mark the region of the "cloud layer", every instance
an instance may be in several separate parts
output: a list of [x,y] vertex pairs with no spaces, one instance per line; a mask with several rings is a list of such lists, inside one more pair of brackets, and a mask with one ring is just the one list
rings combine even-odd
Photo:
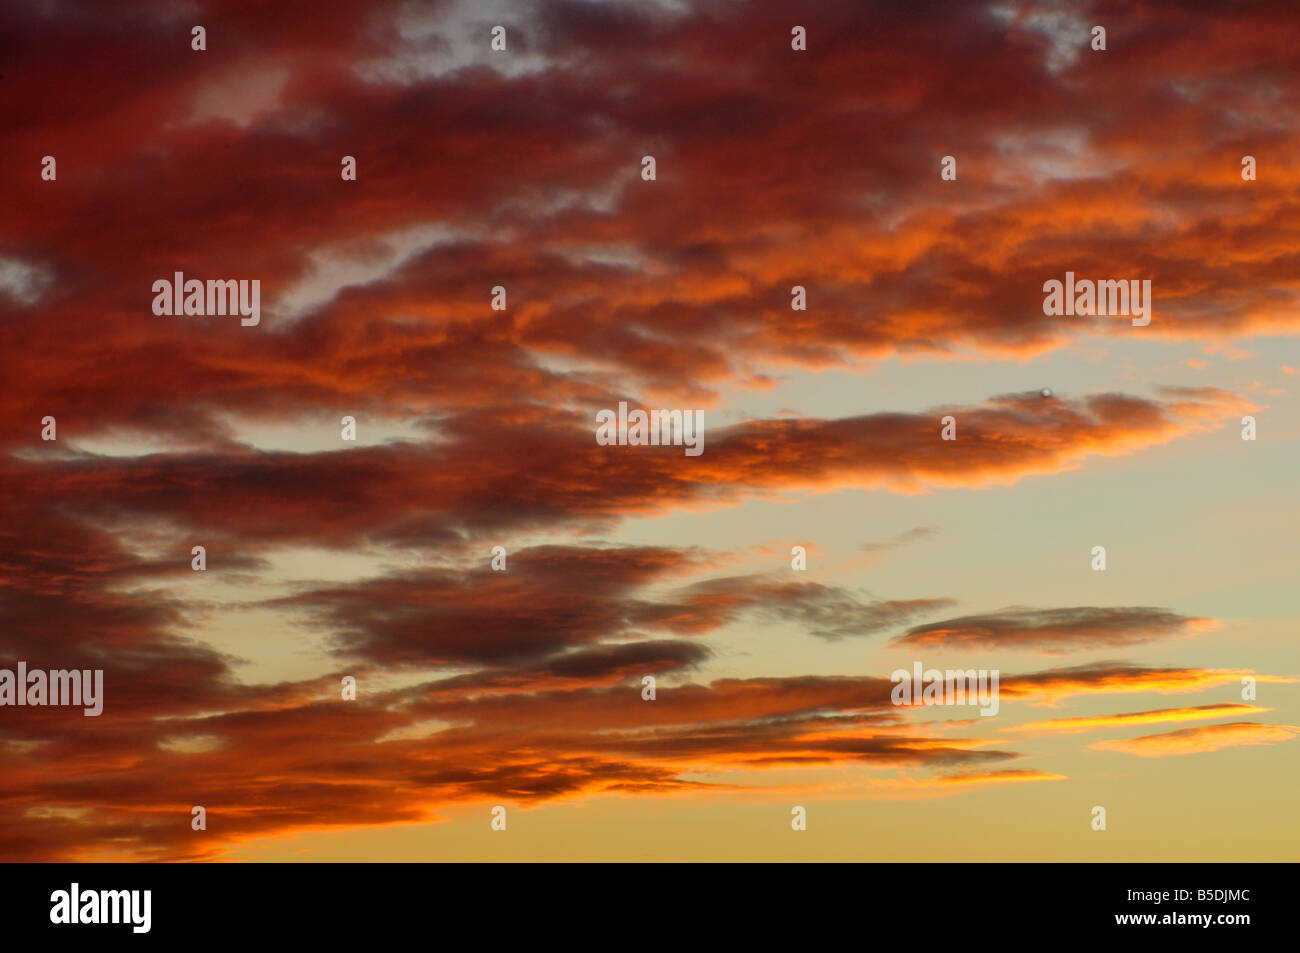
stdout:
[[[1232,426],[1256,405],[1226,387],[1156,388],[1147,393],[981,393],[966,402],[820,416],[747,414],[743,401],[787,376],[920,356],[946,362],[1025,358],[1071,347],[1083,335],[1161,343],[1297,331],[1297,137],[1286,103],[1300,93],[1281,3],[1222,13],[1157,2],[1097,8],[1114,23],[1106,70],[1085,54],[1086,31],[1068,5],[822,2],[803,12],[810,51],[793,54],[789,3],[540,2],[510,11],[508,54],[495,55],[473,4],[210,1],[192,16],[161,0],[9,5],[0,15],[7,104],[0,277],[0,666],[105,669],[106,713],[0,709],[0,856],[7,859],[210,858],[247,837],[432,820],[455,803],[742,788],[763,773],[864,765],[901,789],[950,791],[1063,778],[1051,765],[1009,766],[1026,755],[892,705],[886,673],[828,674],[809,658],[796,673],[744,678],[708,674],[724,631],[793,630],[805,652],[878,642],[937,652],[1121,649],[1206,631],[1212,622],[1166,606],[958,607],[950,592],[892,594],[727,567],[726,545],[632,545],[618,537],[630,520],[857,488],[901,495],[1011,486]],[[1188,693],[1236,683],[1246,671],[1108,661],[1003,676],[1006,703],[1047,704],[1115,693]],[[596,413],[619,403],[706,409],[706,453],[689,459],[673,446],[613,454],[592,439]],[[1152,325],[1043,315],[1041,283],[1072,269],[1081,276],[1151,278],[1156,289]],[[264,321],[153,315],[151,284],[174,275],[261,281]],[[271,644],[312,673],[259,682],[204,627],[238,610],[272,614]],[[1283,740],[1290,727],[1231,722],[1097,746],[1141,755]],[[1200,717],[1198,707],[1067,721],[1073,730]],[[485,542],[514,538],[507,573],[488,569]],[[935,531],[929,527],[863,548],[880,557]],[[201,841],[187,826],[195,803],[214,819]],[[189,569],[196,541],[208,550],[204,582]],[[359,442],[338,440],[342,415],[358,419]],[[189,48],[195,16],[208,31],[205,53]],[[1244,153],[1259,157],[1259,181],[1239,177]],[[286,578],[282,563],[306,551],[315,561]],[[359,678],[357,701],[340,700],[341,675]],[[957,157],[958,182],[938,177],[945,154]],[[357,158],[357,181],[340,178],[341,157]],[[642,156],[656,157],[657,180],[640,179]],[[662,686],[653,704],[640,695],[646,675]],[[806,289],[808,310],[791,310],[793,286]],[[57,418],[57,441],[41,440],[44,417]],[[57,179],[39,177],[44,155],[57,159]],[[506,311],[489,306],[494,287],[507,288]],[[949,414],[959,439],[939,439]]]

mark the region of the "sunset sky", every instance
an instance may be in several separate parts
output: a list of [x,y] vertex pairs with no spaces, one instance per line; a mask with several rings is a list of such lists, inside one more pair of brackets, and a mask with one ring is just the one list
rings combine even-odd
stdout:
[[[1271,861],[1298,856],[1300,507],[1300,19],[1292,3],[940,3],[497,0],[404,3],[21,0],[0,9],[0,668],[103,669],[105,709],[0,707],[0,860],[456,860]],[[1000,670],[1000,710],[892,705],[891,672],[924,667]],[[1043,282],[1078,277],[1152,281],[1152,320],[1045,315]],[[704,449],[597,445],[596,414],[628,406],[704,410]],[[154,281],[186,278],[260,280],[262,320],[154,314]]]

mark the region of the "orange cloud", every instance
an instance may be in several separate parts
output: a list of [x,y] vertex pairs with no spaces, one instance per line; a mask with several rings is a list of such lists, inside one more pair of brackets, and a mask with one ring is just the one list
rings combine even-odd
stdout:
[[1300,726],[1272,725],[1249,722],[1235,722],[1224,724],[1186,728],[1167,733],[1122,740],[1099,741],[1088,746],[1093,749],[1122,752],[1147,757],[1159,757],[1215,751],[1225,747],[1273,744],[1290,740],[1300,733]]
[[1002,729],[1011,732],[1073,733],[1112,727],[1125,727],[1131,725],[1177,722],[1262,713],[1273,710],[1240,703],[1221,703],[1194,707],[1164,709],[1108,715],[1087,716],[1032,722]]
[[1193,668],[1146,667],[1127,663],[1098,662],[1075,667],[1055,669],[1031,674],[1002,676],[999,692],[1007,698],[1054,706],[1069,698],[1081,695],[1142,692],[1187,693],[1227,684],[1239,684],[1243,677],[1250,676],[1258,683],[1295,683],[1295,678],[1258,674],[1250,670],[1217,670]]
[[945,775],[932,779],[931,783],[941,785],[968,785],[994,783],[1015,783],[1039,781],[1065,780],[1067,776],[1054,773],[1030,770],[1003,769],[998,771]]
[[[1197,341],[1207,353],[1245,360],[1252,335],[1300,333],[1294,196],[1284,184],[1300,180],[1300,123],[1270,105],[1300,96],[1287,5],[1265,2],[1226,13],[1134,4],[1122,69],[1092,69],[1025,16],[1003,20],[975,3],[920,17],[908,5],[826,0],[810,12],[815,53],[791,57],[788,4],[517,4],[518,71],[476,57],[433,3],[413,30],[406,0],[204,3],[205,27],[222,42],[220,70],[198,70],[165,0],[138,0],[129,21],[98,4],[6,4],[4,202],[0,241],[0,622],[0,659],[106,668],[110,713],[101,724],[56,710],[5,711],[0,761],[0,855],[13,859],[212,859],[230,842],[287,832],[429,821],[439,805],[502,796],[533,802],[609,792],[698,792],[701,773],[798,765],[958,771],[929,789],[1059,777],[995,767],[1020,756],[978,739],[938,739],[890,703],[887,678],[819,675],[691,681],[723,625],[777,621],[826,640],[909,627],[911,644],[1066,649],[1189,634],[1205,621],[1154,608],[1027,610],[920,625],[947,597],[879,598],[823,584],[740,576],[692,583],[710,557],[688,546],[515,546],[508,575],[483,570],[483,540],[614,531],[627,519],[854,487],[904,493],[1001,487],[1214,431],[1256,407],[1238,392],[1212,387],[1074,396],[983,392],[954,404],[833,417],[725,418],[733,394],[767,388],[782,374],[917,356],[948,362],[1033,357],[1097,336],[1118,341]],[[424,682],[339,703],[335,676],[247,685],[238,660],[194,638],[194,620],[213,608],[175,584],[198,538],[237,581],[293,548],[372,556],[393,567],[371,577],[301,583],[263,608],[312,625],[359,677],[399,672]],[[1005,677],[1005,699],[1052,705],[1079,694],[1194,691],[1235,682],[1244,672],[1106,663]],[[706,453],[689,462],[673,447],[612,455],[593,443],[596,410],[662,398],[707,409]],[[1043,315],[1042,281],[1065,273],[1153,280],[1151,326]],[[265,317],[256,332],[223,317],[153,315],[151,283],[174,274],[260,279]],[[401,439],[298,452],[345,413]],[[222,820],[199,842],[183,823],[196,802]],[[960,181],[938,179],[936,144],[959,151]],[[641,701],[637,679],[652,672],[670,689],[653,705]],[[1239,179],[1243,141],[1260,154],[1260,182]],[[925,535],[917,530],[863,547],[870,558]],[[659,179],[639,180],[641,150],[657,154]],[[357,152],[359,179],[339,179],[342,151]],[[35,158],[55,152],[59,178],[43,182]],[[38,438],[46,414],[58,417],[58,442]],[[489,288],[508,288],[507,311],[490,310]],[[958,440],[939,440],[940,417],[956,417]],[[790,309],[792,285],[806,286],[808,310]]]

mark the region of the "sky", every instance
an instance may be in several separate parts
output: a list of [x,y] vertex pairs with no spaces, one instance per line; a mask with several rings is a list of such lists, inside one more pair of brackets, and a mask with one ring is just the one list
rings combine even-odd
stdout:
[[[0,11],[0,668],[103,670],[103,709],[0,705],[0,859],[28,861],[1282,861],[1298,856],[1297,508],[1300,267],[1299,21],[1288,4],[723,2],[37,2]],[[703,450],[599,443],[597,414],[627,407],[703,412]],[[1150,280],[1150,318],[1046,314],[1045,281]],[[157,314],[154,283],[186,279],[259,281],[260,316]],[[969,705],[896,704],[894,671],[998,671],[997,714]]]

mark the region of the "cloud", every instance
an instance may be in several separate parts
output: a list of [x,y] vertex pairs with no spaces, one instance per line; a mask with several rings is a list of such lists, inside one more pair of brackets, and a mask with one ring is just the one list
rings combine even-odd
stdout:
[[1141,724],[1153,724],[1185,721],[1264,713],[1272,709],[1237,703],[1218,703],[1193,707],[1173,708],[1105,715],[1083,716],[1034,722],[1008,727],[1004,731],[1017,732],[1070,733]]
[[[1116,394],[1094,395],[1075,403],[1029,395],[1003,396],[969,408],[939,408],[928,414],[881,414],[832,420],[759,420],[709,433],[706,453],[685,466],[673,447],[620,448],[620,453],[594,443],[594,424],[529,407],[487,407],[440,419],[438,437],[426,443],[403,443],[315,453],[264,452],[245,448],[128,457],[61,455],[0,461],[0,473],[18,497],[99,521],[129,513],[138,521],[178,523],[209,537],[228,537],[244,546],[306,544],[342,548],[364,541],[444,547],[471,533],[608,525],[621,518],[697,506],[719,506],[793,491],[812,492],[854,487],[914,493],[937,487],[1009,485],[1030,474],[1070,470],[1090,456],[1124,454],[1223,423],[1245,405],[1230,395],[1197,392],[1168,405]],[[956,414],[961,430],[956,442],[938,439],[940,414]]]
[[1220,670],[1212,669],[1146,666],[1123,662],[1102,661],[1083,665],[1001,677],[1000,692],[1003,698],[1053,705],[1075,696],[1136,692],[1187,693],[1222,685],[1240,685],[1242,678],[1248,676],[1260,683],[1295,683],[1295,678],[1258,674],[1250,670]]
[[1029,770],[1004,769],[999,771],[960,773],[940,776],[933,779],[931,783],[942,785],[970,785],[994,783],[1015,783],[1039,781],[1066,780],[1066,776],[1048,772]]
[[891,641],[892,645],[903,648],[989,649],[993,648],[1030,649],[1050,654],[1129,645],[1205,631],[1218,625],[1214,620],[1183,616],[1168,610],[1145,607],[1030,609],[1014,607],[994,613],[954,618],[916,626]]
[[[123,17],[92,3],[6,5],[5,222],[0,227],[0,381],[0,612],[0,656],[37,665],[104,667],[108,701],[102,720],[47,708],[6,719],[0,758],[0,854],[11,859],[211,859],[237,841],[292,832],[431,822],[440,806],[491,798],[532,803],[601,793],[684,793],[733,785],[720,772],[840,766],[956,772],[930,789],[1049,778],[978,738],[941,738],[889,703],[889,680],[864,676],[710,677],[708,637],[729,624],[787,624],[827,641],[894,630],[949,608],[947,598],[896,599],[763,575],[708,578],[710,554],[688,547],[591,544],[632,519],[856,488],[903,494],[1002,487],[1215,431],[1255,408],[1244,396],[1215,387],[1077,396],[1002,392],[919,410],[723,422],[746,392],[787,374],[919,356],[936,361],[1023,359],[1069,347],[1083,335],[1156,343],[1186,340],[1238,357],[1252,336],[1300,331],[1299,235],[1287,183],[1300,174],[1300,136],[1286,104],[1300,93],[1280,4],[1222,13],[1157,3],[1133,6],[1104,71],[1070,44],[1061,14],[1040,6],[818,4],[807,12],[811,52],[789,50],[789,5],[769,0],[740,5],[552,0],[509,22],[509,59],[495,58],[475,5],[210,2],[202,14],[219,70],[201,69],[175,4],[141,0]],[[909,644],[1069,650],[1187,634],[1203,622],[1163,608],[1013,610],[911,628]],[[277,649],[321,634],[363,685],[356,703],[338,699],[338,672],[255,685],[240,679],[241,660],[202,639],[204,617],[231,600],[278,613]],[[1102,693],[1187,692],[1236,682],[1244,672],[1104,662],[1004,677],[1004,700],[1037,704]],[[706,409],[706,453],[688,461],[672,447],[613,453],[594,444],[594,414],[624,399]],[[1153,280],[1152,325],[1044,316],[1041,283],[1064,274]],[[260,279],[266,315],[255,332],[227,318],[154,316],[151,283],[178,270],[190,277]],[[282,554],[383,561],[373,576],[261,580]],[[187,568],[192,540],[202,540],[223,581],[202,592]],[[196,802],[220,822],[199,842],[185,823]],[[1238,163],[1247,147],[1260,155],[1261,182],[1242,183]],[[341,415],[357,417],[362,445],[336,443]],[[875,554],[922,538],[919,528],[863,548]],[[936,159],[956,150],[960,180],[941,182]],[[508,573],[487,570],[487,548],[511,549]],[[640,676],[664,679],[658,701],[641,701]],[[36,422],[56,415],[59,441],[39,441]],[[38,158],[57,157],[58,180],[40,180]],[[340,180],[341,156],[357,156],[358,180]],[[809,310],[790,310],[792,285],[807,287]],[[940,417],[957,418],[958,440],[939,440]],[[657,181],[638,178],[643,154],[658,159]],[[488,306],[495,285],[509,289],[506,312]]]
[[1287,725],[1274,725],[1249,722],[1235,722],[1224,724],[1184,728],[1168,733],[1144,736],[1123,740],[1097,741],[1088,747],[1098,750],[1114,751],[1148,757],[1159,757],[1215,751],[1227,747],[1272,744],[1290,740],[1300,733],[1300,727]]
[[[356,703],[321,697],[329,682],[318,685],[316,699],[304,697],[303,686],[281,686],[280,706],[240,709],[232,698],[223,712],[158,721],[159,706],[92,726],[67,718],[49,735],[39,722],[26,722],[24,735],[41,739],[40,751],[5,753],[7,802],[0,809],[0,845],[10,857],[204,859],[219,855],[224,846],[246,838],[297,831],[431,821],[435,805],[483,800],[531,802],[614,791],[667,793],[730,786],[721,780],[686,780],[738,769],[757,771],[783,766],[824,767],[853,763],[884,768],[926,768],[997,763],[1018,757],[978,739],[938,739],[905,727],[888,703],[888,680],[812,677],[730,680],[675,686],[652,703],[642,700],[637,682],[584,686],[585,669],[576,680],[471,686],[458,676],[375,695],[362,686]],[[184,821],[192,804],[202,804],[222,824],[200,843],[189,837]],[[432,721],[445,724],[433,743],[423,737],[403,737],[399,729]],[[76,811],[42,817],[38,835],[19,819],[52,806]],[[617,665],[595,668],[618,678]],[[176,744],[177,738],[201,738],[202,743]]]
[[913,528],[897,535],[889,540],[865,543],[860,546],[861,551],[876,553],[888,551],[918,540],[933,537],[941,532],[937,527],[926,527]]
[[861,601],[854,593],[842,588],[810,582],[785,582],[772,577],[732,577],[706,580],[689,587],[680,594],[681,601],[694,610],[705,614],[716,613],[715,618],[734,619],[744,614],[768,621],[793,623],[807,630],[808,634],[833,641],[848,637],[870,635],[896,626],[916,616],[953,605],[947,598]]

